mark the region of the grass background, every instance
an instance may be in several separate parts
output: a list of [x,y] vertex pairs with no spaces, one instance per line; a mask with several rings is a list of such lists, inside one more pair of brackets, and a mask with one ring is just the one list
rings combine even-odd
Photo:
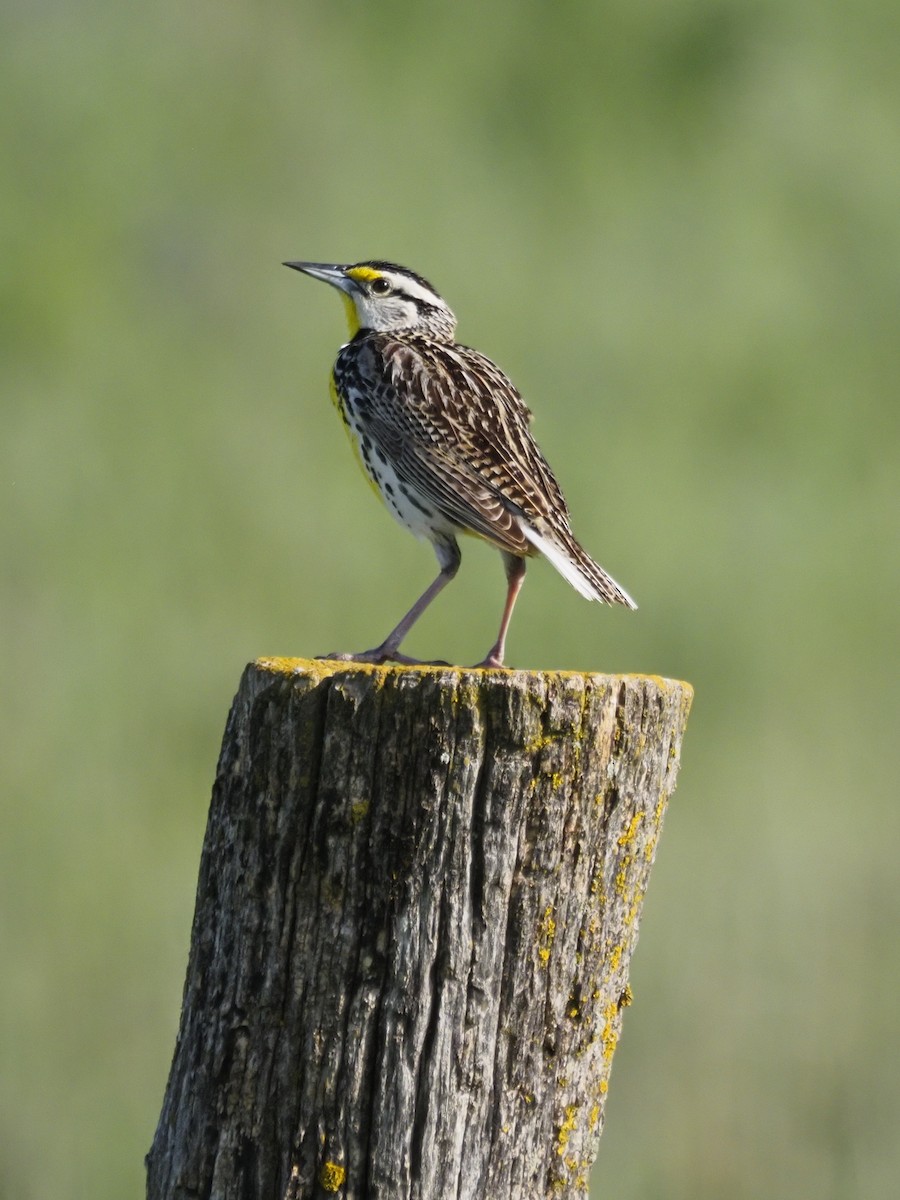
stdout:
[[[607,3],[213,3],[7,2],[0,15],[2,435],[0,439],[0,781],[0,1193],[11,1200],[138,1196],[173,1046],[207,801],[228,704],[247,659],[368,645],[383,635],[434,573],[433,558],[380,511],[360,479],[326,398],[326,375],[345,326],[334,294],[279,267],[282,259],[394,258],[431,277],[461,317],[460,337],[498,359],[526,394],[584,542],[642,604],[636,615],[586,605],[546,564],[531,569],[512,630],[508,657],[517,666],[653,672],[687,678],[698,690],[681,773],[645,912],[593,1192],[620,1198],[885,1197],[899,1176],[897,660],[900,302],[900,15],[883,0],[611,0]],[[411,652],[474,662],[493,640],[504,588],[497,555],[467,543],[463,571],[408,641]]]

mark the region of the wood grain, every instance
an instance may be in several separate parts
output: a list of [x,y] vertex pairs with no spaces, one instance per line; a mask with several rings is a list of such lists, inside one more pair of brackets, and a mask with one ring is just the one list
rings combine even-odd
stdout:
[[160,1121],[147,1162],[149,1199],[286,1200],[339,1194],[357,1200],[584,1196],[601,1129],[611,1063],[629,996],[628,968],[666,805],[673,789],[692,691],[687,685],[650,677],[366,666],[297,660],[261,660],[247,668],[228,718],[203,850],[180,1030]]

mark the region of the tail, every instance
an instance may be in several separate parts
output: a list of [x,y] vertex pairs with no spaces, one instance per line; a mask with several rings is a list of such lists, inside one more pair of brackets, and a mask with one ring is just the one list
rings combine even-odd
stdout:
[[600,566],[591,559],[570,532],[554,531],[554,536],[542,534],[523,521],[521,525],[522,533],[535,548],[546,557],[562,576],[585,598],[611,604],[621,604],[633,610],[637,608],[637,603]]

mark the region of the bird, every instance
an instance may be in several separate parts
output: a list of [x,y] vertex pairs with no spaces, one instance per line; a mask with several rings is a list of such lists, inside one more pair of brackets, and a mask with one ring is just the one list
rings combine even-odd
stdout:
[[525,575],[527,558],[542,554],[585,599],[637,608],[632,598],[583,548],[571,530],[568,506],[553,472],[530,431],[531,411],[506,374],[488,356],[455,341],[456,317],[440,294],[418,273],[392,262],[376,259],[348,265],[287,261],[283,265],[334,287],[343,295],[351,339],[341,346],[332,371],[331,394],[366,476],[398,522],[419,538],[430,542],[438,560],[439,574],[380,645],[365,651],[324,657],[368,663],[421,663],[399,651],[401,643],[425,610],[455,576],[461,563],[458,534],[478,536],[501,551],[508,582],[498,637],[478,667],[502,668],[512,613]]

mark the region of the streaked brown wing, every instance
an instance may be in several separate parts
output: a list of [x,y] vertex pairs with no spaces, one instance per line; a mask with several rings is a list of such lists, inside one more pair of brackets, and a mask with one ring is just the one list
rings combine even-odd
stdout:
[[534,549],[521,532],[518,515],[496,491],[481,482],[477,473],[434,445],[407,442],[397,465],[398,472],[444,513],[463,527],[477,533],[502,549],[518,555],[531,555]]
[[562,492],[528,428],[530,412],[513,384],[489,359],[469,348],[380,335],[370,338],[360,362],[366,376],[379,375],[371,394],[377,397],[365,421],[373,437],[401,475],[453,519],[515,554],[531,553],[531,547],[519,530],[519,514],[541,528],[568,527],[568,512]]

